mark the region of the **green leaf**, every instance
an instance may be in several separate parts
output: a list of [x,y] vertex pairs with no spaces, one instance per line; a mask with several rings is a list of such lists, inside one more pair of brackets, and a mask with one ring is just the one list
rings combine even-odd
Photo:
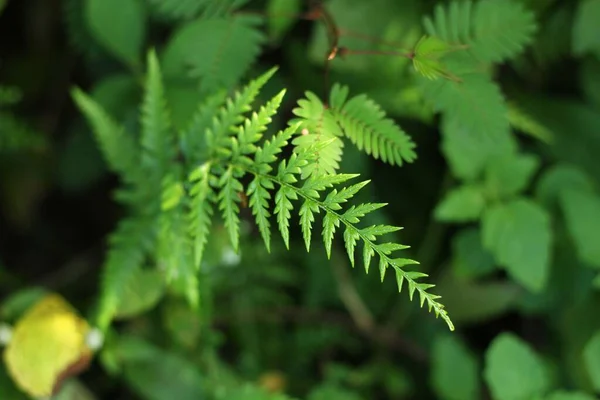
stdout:
[[443,335],[437,338],[433,344],[431,381],[434,389],[439,399],[446,400],[476,400],[480,398],[479,375],[479,368],[477,360],[462,341],[456,336]]
[[484,127],[472,130],[466,129],[465,125],[461,123],[459,119],[451,114],[447,114],[442,120],[441,130],[442,134],[442,150],[454,176],[464,180],[473,180],[481,174],[490,159],[495,157],[512,154],[516,150],[517,146],[516,142],[512,134],[507,130],[489,131]]
[[565,217],[567,227],[581,261],[596,268],[600,268],[600,236],[598,233],[598,221],[600,221],[600,197],[590,192],[570,189],[563,192],[561,198],[561,203]]
[[600,332],[597,332],[587,343],[585,346],[583,355],[586,368],[595,390],[600,392]]
[[540,162],[537,156],[529,155],[514,154],[491,159],[486,169],[485,182],[486,192],[494,198],[504,198],[521,192],[527,188],[534,174],[539,167]]
[[588,175],[580,169],[574,166],[566,164],[558,164],[545,170],[536,187],[536,198],[549,209],[553,209],[559,202],[563,193],[569,190],[586,191],[593,191],[594,187],[594,183]]
[[436,37],[432,36],[423,36],[416,44],[412,57],[413,65],[416,71],[428,79],[434,80],[440,77],[445,77],[449,79],[457,79],[448,72],[446,70],[440,59],[452,49],[450,45]]
[[485,355],[485,361],[484,378],[495,400],[521,400],[530,399],[543,394],[548,390],[550,385],[549,372],[543,361],[531,348],[527,343],[511,333],[501,333],[492,342]]
[[546,400],[594,400],[597,398],[591,395],[581,392],[555,391],[543,399]]
[[572,49],[574,54],[579,55],[589,52],[594,53],[600,57],[600,36],[598,32],[597,24],[600,19],[600,0],[584,0],[579,3],[575,18],[572,35]]
[[449,191],[435,209],[435,218],[440,221],[449,222],[465,222],[478,220],[485,206],[486,201],[483,190],[480,186],[472,185],[464,185]]
[[480,229],[475,228],[462,229],[459,233],[454,235],[452,243],[453,257],[452,265],[454,273],[459,277],[464,278],[475,278],[487,275],[495,269],[494,259],[491,253],[483,247]]
[[500,265],[505,268],[513,279],[532,291],[539,292],[545,288],[548,279],[550,264],[550,253],[552,242],[552,233],[550,225],[550,217],[546,211],[534,202],[524,199],[518,199],[505,204],[499,204],[488,209],[484,213],[482,222],[483,240],[484,246],[490,250]]
[[139,270],[135,272],[135,276],[128,282],[123,291],[115,315],[115,319],[127,319],[143,313],[153,308],[159,301],[164,293],[165,284],[163,274],[156,270]]
[[86,0],[86,17],[89,28],[95,39],[116,57],[131,67],[138,66],[145,37],[146,25],[146,12],[141,0]]

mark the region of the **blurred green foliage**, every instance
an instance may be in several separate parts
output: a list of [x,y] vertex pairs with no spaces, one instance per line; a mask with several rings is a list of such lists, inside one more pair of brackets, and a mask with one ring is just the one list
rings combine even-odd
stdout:
[[[59,292],[105,333],[105,343],[87,372],[65,381],[56,399],[296,399],[587,400],[600,395],[600,233],[600,27],[600,0],[403,0],[329,0],[322,3],[298,0],[67,0],[55,1],[0,1],[0,319],[11,324],[45,292]],[[445,306],[456,328],[454,332],[398,289],[394,279],[380,280],[377,262],[365,275],[361,245],[354,270],[346,255],[352,234],[335,236],[327,258],[318,241],[328,242],[329,233],[321,233],[323,211],[307,227],[297,202],[290,214],[286,245],[274,229],[267,252],[264,225],[256,224],[258,210],[232,184],[228,202],[219,197],[212,213],[203,210],[192,244],[188,221],[174,211],[199,198],[186,195],[202,178],[200,166],[212,142],[206,131],[233,126],[252,121],[250,109],[259,113],[261,135],[269,141],[291,121],[323,134],[322,169],[357,175],[372,182],[354,195],[349,204],[390,203],[363,217],[369,225],[403,226],[403,231],[389,233],[390,242],[411,244],[401,256],[421,262],[405,269],[429,274],[423,281]],[[234,114],[235,94],[275,66],[279,70]],[[0,364],[0,399],[27,399]],[[317,142],[298,133],[277,157],[277,164]],[[176,172],[170,177],[128,174],[138,163]],[[392,149],[381,144],[393,123],[400,126],[391,139],[417,145]],[[259,110],[284,88],[287,94],[266,118]],[[328,62],[333,38],[339,46],[337,57]],[[178,138],[171,149],[165,131]],[[252,180],[236,177],[246,190]],[[111,140],[99,136],[98,121]],[[139,142],[146,158],[137,159]],[[272,229],[283,224],[271,216]],[[315,171],[303,169],[301,180]],[[192,183],[186,176],[198,170]]]

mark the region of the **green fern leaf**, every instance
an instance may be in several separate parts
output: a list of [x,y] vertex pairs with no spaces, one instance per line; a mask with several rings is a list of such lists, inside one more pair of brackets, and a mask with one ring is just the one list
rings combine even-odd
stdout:
[[312,234],[312,224],[315,220],[314,215],[315,213],[319,213],[319,209],[318,204],[313,201],[307,198],[302,205],[299,212],[300,218],[300,222],[302,230],[303,237],[307,251],[310,251],[310,246]]
[[354,255],[355,248],[357,242],[360,238],[359,232],[353,227],[347,226],[344,232],[344,240],[348,256],[351,262],[353,268],[355,264]]
[[429,35],[436,36],[452,44],[467,44],[475,57],[485,62],[496,63],[515,57],[532,41],[537,28],[533,13],[526,11],[520,3],[507,0],[481,0],[474,5],[471,1],[452,2],[448,5],[439,4],[435,9],[433,18],[428,17],[424,18],[424,26]]
[[166,104],[164,89],[162,81],[161,72],[155,52],[151,51],[148,55],[147,60],[147,76],[145,86],[145,93],[141,113],[141,128],[142,163],[148,166],[158,166],[158,170],[162,172],[166,171],[169,161],[173,159],[175,155],[175,141],[172,135],[170,116]]
[[297,130],[297,126],[292,126],[280,132],[271,140],[267,140],[261,148],[256,149],[253,166],[257,171],[252,181],[248,187],[249,204],[255,217],[260,232],[268,251],[270,251],[270,240],[271,236],[269,219],[270,215],[268,208],[271,197],[269,190],[274,189],[273,182],[263,176],[273,170],[269,164],[277,160],[276,155],[280,153],[285,145],[287,145],[293,134]]
[[[343,143],[340,137],[342,133],[332,114],[315,94],[307,91],[306,98],[298,101],[298,106],[292,112],[299,117],[291,120],[289,124],[298,124],[301,135],[295,138],[293,143],[297,152],[305,151],[311,147],[319,145],[320,149],[315,155],[315,162],[310,164],[307,168],[303,170],[302,180],[312,175],[319,176],[327,174],[334,174],[339,167],[339,163],[342,155]],[[322,145],[327,142],[327,146]]]
[[133,182],[139,178],[139,148],[131,136],[127,135],[123,128],[116,123],[104,110],[100,105],[82,91],[76,88],[72,92],[72,96],[79,108],[85,116],[92,127],[97,141],[110,168],[114,171],[119,173],[124,177],[126,181]]
[[251,103],[255,100],[261,89],[277,70],[275,67],[268,71],[245,86],[241,92],[237,92],[232,99],[228,99],[225,107],[220,110],[216,117],[213,117],[212,125],[206,132],[206,144],[210,152],[210,158],[218,158],[218,151],[229,145],[230,136],[237,131],[236,126],[244,121],[243,115],[251,110]]
[[330,96],[331,111],[335,119],[342,128],[343,134],[348,137],[357,148],[376,158],[392,165],[401,165],[405,162],[411,162],[416,159],[415,146],[410,137],[395,124],[391,119],[387,118],[385,112],[373,101],[365,95],[359,95],[347,100],[348,89],[337,84],[332,88]]
[[189,195],[191,199],[189,219],[191,225],[189,225],[194,248],[194,265],[199,269],[203,255],[204,250],[208,237],[212,220],[213,211],[212,202],[215,193],[210,185],[210,173],[211,163],[206,163],[194,169],[189,176],[189,180],[192,185]]
[[325,245],[327,256],[329,260],[331,255],[331,251],[332,243],[334,235],[336,228],[340,226],[340,221],[336,214],[332,213],[326,213],[323,219],[323,229],[322,234]]
[[212,125],[214,117],[226,105],[226,92],[222,91],[208,97],[198,108],[187,128],[181,131],[179,135],[182,150],[185,157],[191,164],[197,164],[205,161],[208,156],[208,150],[206,140],[206,132]]
[[358,223],[361,218],[368,214],[381,208],[386,206],[388,203],[365,203],[357,206],[353,206],[344,213],[343,217],[352,223]]
[[107,259],[104,266],[101,286],[102,290],[97,320],[98,327],[102,330],[106,330],[116,313],[122,295],[131,281],[142,267],[145,260],[145,251],[153,240],[155,223],[152,218],[142,217],[130,217],[120,222],[115,232],[111,235]]
[[240,172],[231,165],[220,177],[218,183],[220,190],[218,194],[219,210],[221,210],[225,226],[228,232],[231,244],[234,250],[237,251],[239,246],[239,228],[240,222],[239,215],[240,209],[238,203],[241,202],[239,194],[244,192],[243,184],[239,181]]
[[200,80],[201,90],[205,93],[213,93],[218,90],[229,89],[236,85],[259,55],[261,46],[264,41],[264,35],[257,27],[258,19],[250,16],[239,16],[232,18],[198,19],[182,26],[179,30],[174,33],[164,52],[164,72],[166,76],[175,78],[185,76]]

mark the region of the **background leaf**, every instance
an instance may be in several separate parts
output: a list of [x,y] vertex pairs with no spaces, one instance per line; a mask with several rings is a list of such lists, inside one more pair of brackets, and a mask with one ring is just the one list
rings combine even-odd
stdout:
[[146,32],[146,16],[145,9],[141,0],[85,0],[87,23],[96,40],[115,56],[129,66],[134,67],[140,63],[144,39]]
[[550,378],[548,369],[540,357],[522,340],[510,333],[502,333],[495,338],[487,350],[485,360],[484,379],[488,384],[495,400],[517,400],[534,398],[545,393],[550,386]]
[[545,287],[549,276],[550,258],[550,250],[552,242],[552,233],[550,225],[550,219],[546,211],[536,204],[528,200],[519,199],[508,203],[496,205],[485,211],[482,222],[482,230],[484,246],[490,250],[500,265],[506,269],[512,278],[534,292],[539,292]]

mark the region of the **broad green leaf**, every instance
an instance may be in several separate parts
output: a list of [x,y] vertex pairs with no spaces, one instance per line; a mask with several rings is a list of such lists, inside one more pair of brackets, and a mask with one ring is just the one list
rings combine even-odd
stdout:
[[492,342],[486,352],[485,359],[484,378],[490,389],[494,400],[527,400],[543,394],[549,389],[550,383],[549,371],[543,361],[531,348],[528,344],[518,337],[511,333],[501,333]]
[[483,240],[484,246],[491,251],[498,263],[505,268],[513,279],[532,291],[539,292],[545,288],[549,274],[550,262],[550,253],[552,242],[552,232],[550,224],[550,217],[546,211],[534,202],[524,199],[518,199],[505,204],[499,204],[486,210],[483,216],[482,224]]
[[435,216],[437,220],[449,222],[465,222],[478,220],[480,215],[484,208],[485,204],[485,199],[483,191],[481,187],[474,185],[464,185],[449,192],[435,209]]
[[492,159],[486,167],[485,182],[486,193],[493,198],[501,198],[516,194],[525,190],[528,186],[533,175],[539,167],[539,158],[533,155],[525,155],[515,154]]
[[572,189],[582,191],[593,191],[594,184],[588,175],[580,169],[574,166],[566,164],[559,164],[545,170],[536,187],[536,198],[548,208],[553,209],[561,199],[561,193]]
[[594,400],[597,398],[592,395],[580,392],[555,391],[543,399],[546,400]]
[[582,0],[579,4],[575,18],[572,35],[572,49],[574,54],[579,55],[589,52],[594,53],[600,57],[600,36],[598,33],[598,22],[600,19],[600,0]]
[[488,274],[495,269],[494,259],[490,252],[483,248],[481,234],[480,230],[476,228],[468,228],[461,231],[454,235],[452,243],[453,257],[452,266],[455,273],[458,277],[467,278],[477,278]]
[[442,133],[442,151],[449,165],[454,176],[464,180],[472,180],[478,177],[483,171],[489,159],[494,157],[512,154],[517,148],[516,142],[512,134],[508,131],[495,134],[491,131],[486,131],[485,128],[470,130],[460,123],[458,119],[451,117],[443,117],[441,129]]
[[458,336],[443,335],[435,340],[433,345],[431,381],[433,387],[439,399],[446,400],[477,400],[480,398],[479,375],[479,366],[476,358],[459,338]]
[[584,349],[584,360],[587,371],[593,385],[596,391],[600,391],[600,332],[597,332],[587,343]]
[[130,66],[138,66],[145,38],[146,24],[146,12],[142,0],[86,0],[86,17],[89,28],[95,39],[116,57]]
[[598,224],[600,221],[600,196],[594,194],[586,191],[576,190],[566,190],[561,197],[561,203],[564,213],[567,227],[573,241],[579,257],[583,262],[600,269],[600,235],[598,232]]
[[164,293],[165,285],[163,274],[157,270],[137,270],[133,278],[129,281],[122,294],[119,300],[119,304],[115,316],[118,319],[125,319],[130,318],[136,315],[141,314],[154,307],[159,301]]

